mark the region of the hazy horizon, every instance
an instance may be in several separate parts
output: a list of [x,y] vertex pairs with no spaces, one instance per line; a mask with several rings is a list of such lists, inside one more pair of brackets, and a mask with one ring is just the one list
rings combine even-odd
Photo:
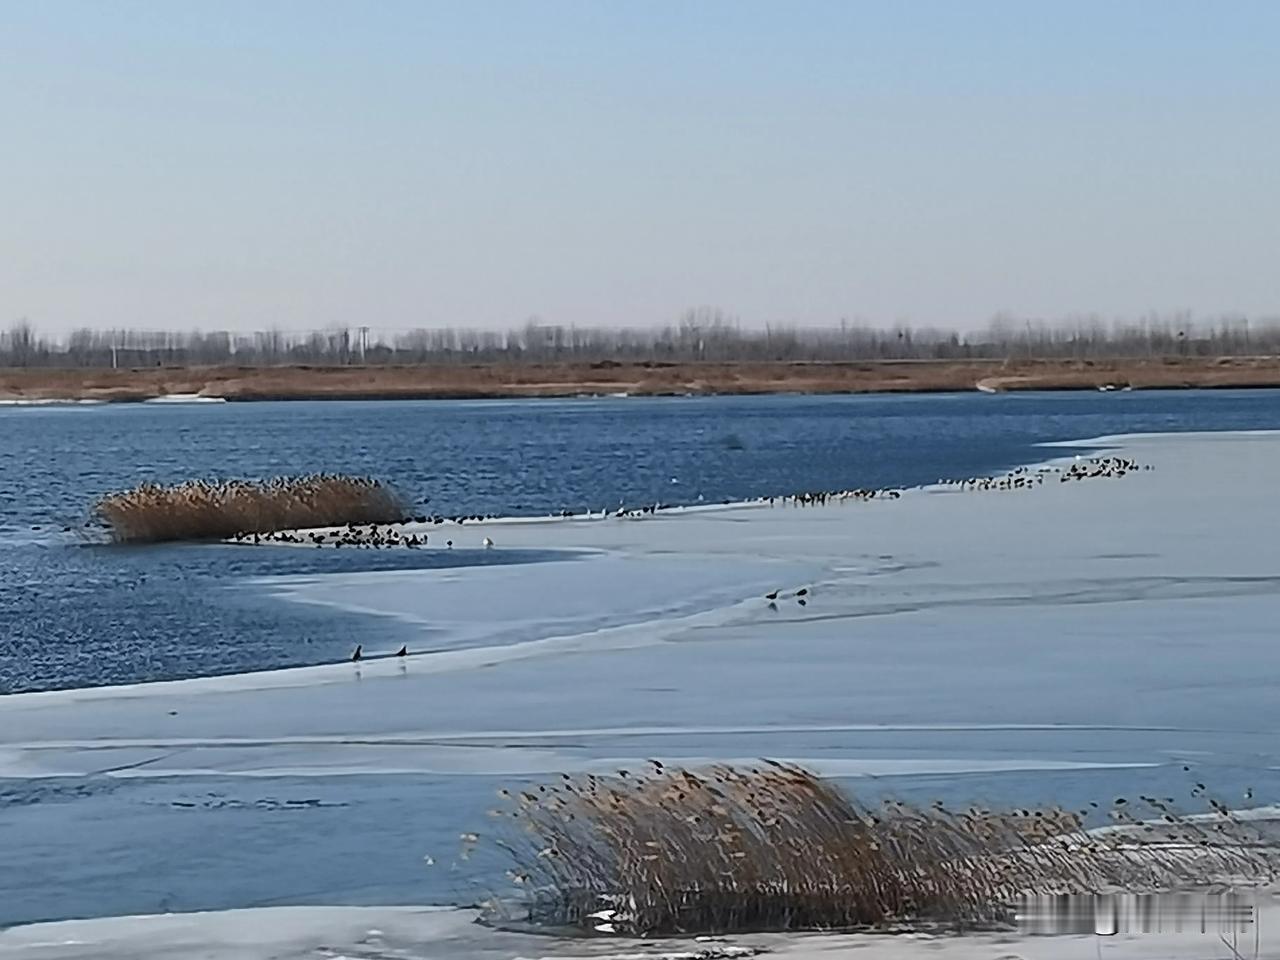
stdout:
[[675,322],[687,307],[716,305],[748,326],[865,324],[980,329],[998,312],[1053,319],[1082,314],[1134,318],[1151,312],[1280,316],[1280,277],[1270,261],[1280,245],[1280,138],[1275,117],[1280,71],[1270,48],[1280,26],[1280,5],[1188,2],[889,4],[816,2],[588,3],[230,2],[182,6],[64,1],[0,6],[0,171],[6,191],[0,230],[0,328],[22,318],[55,335],[78,327],[297,331],[345,326],[517,328],[532,316],[552,325],[652,327]]

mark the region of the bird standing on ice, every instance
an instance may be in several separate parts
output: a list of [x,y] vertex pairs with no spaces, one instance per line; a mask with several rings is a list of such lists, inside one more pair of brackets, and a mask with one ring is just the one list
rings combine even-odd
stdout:
[[362,645],[358,643],[351,657],[351,662],[358,662],[362,660]]
[[486,536],[484,537],[482,542],[483,546],[487,549],[493,547],[493,543],[492,539]]

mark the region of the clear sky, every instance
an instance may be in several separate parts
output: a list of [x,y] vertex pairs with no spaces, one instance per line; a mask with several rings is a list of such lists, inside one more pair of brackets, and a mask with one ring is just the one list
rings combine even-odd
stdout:
[[0,0],[0,326],[24,316],[48,331],[94,326],[306,329],[359,322],[386,329],[441,325],[516,326],[530,317],[585,326],[669,323],[689,306],[718,305],[748,324],[864,321],[978,328],[998,311],[1049,318],[1084,312],[1131,317],[1151,310],[1280,314],[1280,2],[882,0],[429,2]]

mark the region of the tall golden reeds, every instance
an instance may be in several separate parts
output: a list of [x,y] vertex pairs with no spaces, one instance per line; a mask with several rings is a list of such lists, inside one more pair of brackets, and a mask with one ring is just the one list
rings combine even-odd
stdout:
[[130,543],[217,539],[246,534],[336,525],[397,522],[406,519],[406,505],[390,487],[372,478],[327,474],[311,475],[261,481],[243,480],[212,481],[196,480],[169,486],[150,483],[102,497],[94,505],[94,513],[105,522],[115,542]]
[[646,771],[574,777],[515,793],[502,792],[508,805],[493,812],[500,827],[493,840],[514,861],[509,876],[521,887],[532,921],[637,935],[873,927],[918,923],[981,925],[1008,921],[1011,902],[1023,896],[1107,891],[1156,892],[1228,877],[1237,882],[1265,882],[1279,875],[1280,855],[1247,834],[1248,826],[1225,814],[1214,823],[1172,816],[1157,798],[1141,798],[1161,827],[1127,812],[1123,799],[1113,816],[1118,829],[1084,832],[1083,814],[1059,809],[998,811],[916,808],[893,802],[872,809],[859,804],[834,785],[798,768],[770,762],[752,770],[721,766],[698,772],[668,769],[654,762]]

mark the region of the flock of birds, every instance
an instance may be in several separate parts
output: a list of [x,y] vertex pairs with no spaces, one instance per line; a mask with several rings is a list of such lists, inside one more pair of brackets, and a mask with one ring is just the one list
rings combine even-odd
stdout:
[[966,491],[981,491],[1026,489],[1043,484],[1047,477],[1057,476],[1059,483],[1100,478],[1120,478],[1132,472],[1154,469],[1149,465],[1141,465],[1133,459],[1113,456],[1094,458],[1077,457],[1075,462],[1065,468],[1054,466],[1042,466],[1034,469],[1024,466],[1016,469],[1001,477],[975,477],[955,480],[939,479],[936,486],[957,488]]
[[[848,500],[869,500],[877,498],[896,499],[901,496],[901,490],[889,488],[874,489],[868,488],[857,488],[845,490],[820,490],[780,496],[759,496],[738,502],[750,505],[766,504],[770,506],[786,505],[799,506],[821,505]],[[616,518],[639,518],[669,509],[669,505],[659,502],[652,505],[636,508],[619,507],[611,513]],[[585,516],[604,518],[610,515],[609,511],[601,511],[598,515],[589,513]],[[730,506],[735,502],[729,498],[721,501],[724,506]],[[563,511],[556,515],[566,517],[574,516],[568,511]],[[698,497],[700,504],[704,498]]]
[[[372,549],[404,547],[410,549],[430,546],[429,534],[405,532],[398,524],[351,524],[333,530],[296,532],[284,531],[262,533],[252,532],[237,533],[231,538],[232,542],[253,544],[280,543],[338,548],[346,546],[350,547]],[[494,545],[491,537],[485,536],[481,545],[487,549]],[[444,539],[445,548],[452,548],[454,544],[452,539]],[[485,518],[477,517],[468,519],[480,520]],[[414,519],[419,523],[427,521]]]
[[[1078,457],[1067,467],[1044,466],[1035,468],[1019,467],[1002,477],[978,477],[956,480],[938,479],[937,486],[979,491],[1024,489],[1044,484],[1046,477],[1057,476],[1060,483],[1100,478],[1120,478],[1132,472],[1153,469],[1128,458],[1110,456],[1095,458]],[[232,539],[241,542],[311,543],[316,546],[395,547],[426,547],[428,534],[404,533],[393,524],[349,525],[335,532],[241,534]],[[778,497],[759,497],[747,502],[766,505],[817,506],[854,500],[898,499],[903,491],[892,488],[855,488],[850,490],[814,491]],[[793,600],[800,607],[806,606],[811,592],[808,586],[789,591],[776,589],[764,595],[768,610],[777,611],[779,601]],[[620,508],[612,514],[618,518],[650,515],[664,509],[662,504],[631,510]],[[414,518],[417,523],[441,523],[449,521],[459,524],[493,518],[476,516],[451,518]],[[357,644],[350,658],[351,662],[360,663],[364,658],[362,645]],[[407,644],[402,646],[392,657],[401,658],[408,656]],[[494,546],[492,539],[487,536],[481,542],[486,549]],[[564,517],[583,516],[562,511],[554,516]],[[599,513],[600,518],[608,517],[608,510]],[[445,540],[445,546],[451,548],[454,542]]]
[[[271,543],[372,549],[417,548],[442,545],[447,549],[455,546],[452,538],[432,541],[426,532],[406,531],[403,524],[352,524],[325,531],[241,532],[231,538],[233,542],[257,544]],[[934,486],[965,491],[1006,491],[1032,488],[1055,476],[1062,482],[1101,478],[1120,478],[1132,472],[1153,469],[1128,458],[1113,456],[1086,458],[1078,456],[1069,466],[1019,467],[1000,477],[987,476],[958,479],[939,479]],[[904,491],[896,488],[851,488],[842,490],[817,490],[781,496],[761,496],[742,501],[749,505],[808,507],[845,503],[849,501],[898,500]],[[570,519],[643,518],[670,509],[669,505],[657,502],[651,505],[575,513],[566,509],[550,514],[554,518]],[[496,515],[414,516],[405,521],[420,526],[462,525],[497,519]],[[492,539],[485,535],[481,545],[486,548],[494,547]]]
[[893,488],[854,488],[845,490],[823,490],[806,492],[780,497],[757,498],[755,502],[767,502],[769,506],[786,505],[801,507],[810,506],[820,506],[852,500],[857,501],[868,501],[876,499],[899,499],[903,491]]

